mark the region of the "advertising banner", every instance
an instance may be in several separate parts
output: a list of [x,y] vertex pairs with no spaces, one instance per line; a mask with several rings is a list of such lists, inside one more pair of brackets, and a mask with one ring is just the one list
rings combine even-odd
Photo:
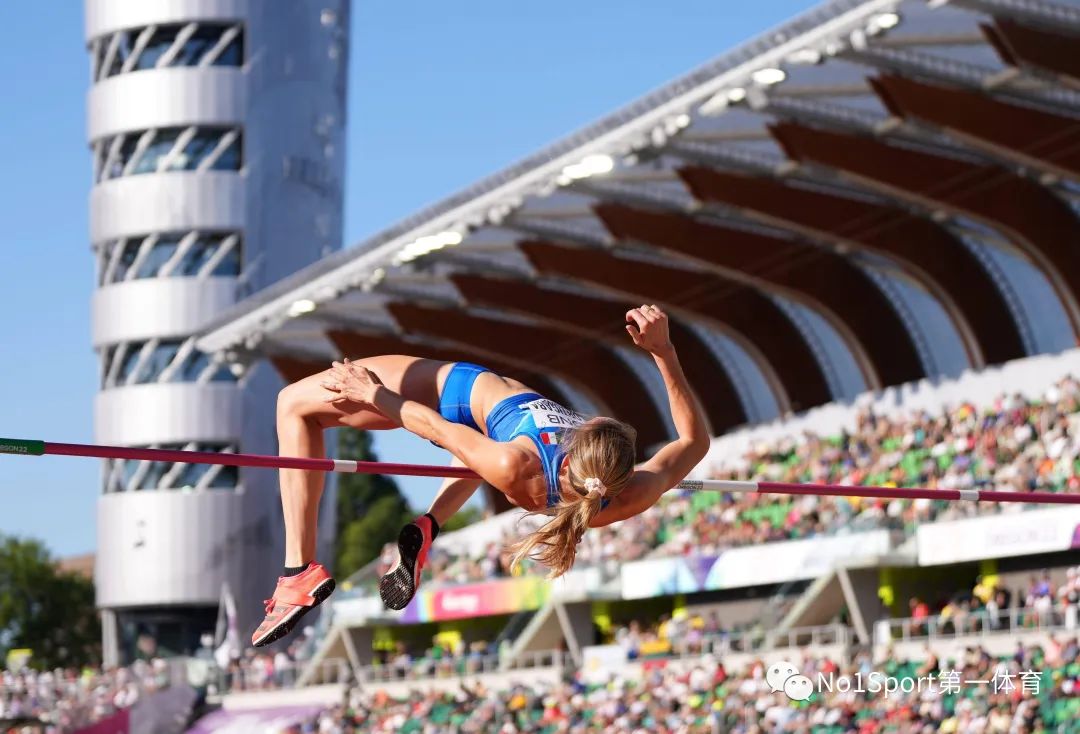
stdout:
[[574,568],[562,576],[550,582],[552,595],[561,600],[571,600],[587,598],[591,593],[598,591],[604,582],[604,577],[599,568],[595,567]]
[[582,647],[582,675],[587,683],[600,685],[607,682],[611,675],[624,671],[627,661],[627,655],[625,649],[619,645],[599,645]]
[[1080,507],[1064,506],[926,524],[918,527],[916,533],[918,561],[920,565],[933,565],[1067,550],[1080,547]]
[[341,599],[332,603],[334,622],[342,624],[362,624],[369,620],[387,616],[388,612],[377,595]]
[[889,550],[889,533],[884,529],[864,533],[772,543],[730,549],[717,556],[695,556],[649,559],[625,564],[621,569],[622,595],[626,599],[641,598],[770,584],[817,577],[831,570],[837,562],[845,559],[883,554]]
[[510,579],[426,590],[422,589],[402,613],[400,619],[401,623],[416,623],[513,613],[524,610],[534,610],[543,605],[549,595],[549,585],[544,579],[537,577],[522,577]]

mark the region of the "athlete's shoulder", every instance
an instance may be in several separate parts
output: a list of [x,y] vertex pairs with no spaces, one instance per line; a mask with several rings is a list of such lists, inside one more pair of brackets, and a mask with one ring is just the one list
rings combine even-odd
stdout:
[[536,397],[519,404],[518,409],[530,415],[537,429],[550,428],[572,428],[584,422],[586,418],[572,409],[568,408],[553,400],[541,397]]
[[497,465],[500,472],[510,484],[530,478],[536,471],[537,459],[536,454],[513,440],[497,444],[498,448]]

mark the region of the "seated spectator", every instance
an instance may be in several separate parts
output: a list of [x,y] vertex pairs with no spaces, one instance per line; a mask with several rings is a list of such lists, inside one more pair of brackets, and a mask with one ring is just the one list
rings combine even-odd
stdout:
[[988,604],[993,597],[996,589],[996,584],[986,580],[984,576],[980,575],[976,577],[976,583],[971,594],[984,606]]
[[915,634],[926,634],[927,630],[927,623],[930,613],[929,607],[923,600],[918,597],[912,597],[909,602],[909,608],[911,613],[912,625],[912,632]]

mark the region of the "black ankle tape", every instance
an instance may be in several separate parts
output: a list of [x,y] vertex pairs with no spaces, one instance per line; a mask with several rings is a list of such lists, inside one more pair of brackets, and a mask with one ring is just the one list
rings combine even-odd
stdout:
[[438,522],[431,513],[425,513],[424,517],[427,517],[430,521],[432,525],[432,540],[434,541],[437,537],[440,531],[440,527]]

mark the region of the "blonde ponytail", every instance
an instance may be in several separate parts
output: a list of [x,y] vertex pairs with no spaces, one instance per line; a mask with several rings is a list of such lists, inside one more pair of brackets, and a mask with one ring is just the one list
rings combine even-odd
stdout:
[[513,567],[528,557],[549,568],[548,579],[561,576],[572,568],[578,545],[593,518],[601,511],[604,499],[615,497],[625,487],[633,473],[636,454],[636,433],[632,427],[610,418],[596,418],[569,432],[565,439],[565,453],[569,468],[569,481],[575,491],[563,492],[552,519],[537,530],[509,548]]

